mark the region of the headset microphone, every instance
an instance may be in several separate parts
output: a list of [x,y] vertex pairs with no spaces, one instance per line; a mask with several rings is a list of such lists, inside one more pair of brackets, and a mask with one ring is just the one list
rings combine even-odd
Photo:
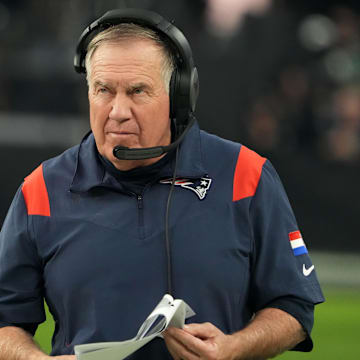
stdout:
[[117,159],[122,160],[139,160],[159,157],[160,156],[175,149],[181,142],[195,121],[195,117],[190,114],[190,120],[188,126],[184,129],[179,137],[173,142],[167,146],[161,146],[146,148],[129,148],[121,146],[116,146],[113,150],[113,154]]

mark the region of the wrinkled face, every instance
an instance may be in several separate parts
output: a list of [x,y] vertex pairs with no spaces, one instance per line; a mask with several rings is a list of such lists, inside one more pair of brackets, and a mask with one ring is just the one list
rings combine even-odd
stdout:
[[161,71],[163,58],[159,47],[149,39],[124,40],[119,43],[103,43],[95,51],[91,60],[91,66],[89,82],[90,125],[95,138],[96,144],[99,152],[121,170],[128,170],[140,166],[149,165],[159,159],[133,160],[119,160],[113,156],[113,148],[118,145],[133,148],[143,148],[164,145],[169,145],[171,137],[170,132],[169,107],[169,97],[166,91]]

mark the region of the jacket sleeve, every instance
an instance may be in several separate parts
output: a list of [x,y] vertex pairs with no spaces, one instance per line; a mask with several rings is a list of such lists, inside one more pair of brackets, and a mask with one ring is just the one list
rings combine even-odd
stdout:
[[285,191],[277,174],[270,162],[266,161],[263,167],[259,183],[250,205],[250,220],[253,239],[251,287],[250,292],[250,303],[254,312],[267,307],[277,307],[293,315],[303,326],[308,335],[307,344],[305,342],[302,351],[311,350],[312,345],[310,335],[313,323],[313,306],[324,301],[321,289],[312,263]]
[[14,325],[19,324],[36,324],[45,321],[43,291],[42,262],[37,253],[36,245],[32,236],[31,225],[23,195],[21,188],[19,188],[13,200],[0,233],[0,322]]

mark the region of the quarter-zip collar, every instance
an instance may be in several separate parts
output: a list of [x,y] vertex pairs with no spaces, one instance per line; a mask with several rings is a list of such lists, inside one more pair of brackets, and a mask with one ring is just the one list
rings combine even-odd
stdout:
[[[124,190],[119,180],[111,172],[106,170],[106,168],[100,159],[92,132],[88,132],[83,139],[78,147],[75,171],[72,182],[70,186],[70,190],[76,192],[85,192],[95,187],[106,187],[122,191]],[[199,178],[207,174],[206,170],[203,165],[201,144],[200,137],[200,130],[196,121],[180,145],[179,154],[179,162],[176,176],[180,177]],[[173,176],[174,158],[163,165],[159,170],[158,177],[159,179]]]
[[108,172],[117,179],[118,182],[128,191],[132,193],[138,194],[142,194],[146,186],[157,180],[159,176],[159,171],[163,168],[169,167],[169,165],[174,155],[175,155],[173,151],[170,153],[168,153],[158,161],[150,165],[138,167],[127,171],[123,171],[119,170],[108,160],[102,156],[103,155],[98,154],[101,162],[105,168],[107,172]]

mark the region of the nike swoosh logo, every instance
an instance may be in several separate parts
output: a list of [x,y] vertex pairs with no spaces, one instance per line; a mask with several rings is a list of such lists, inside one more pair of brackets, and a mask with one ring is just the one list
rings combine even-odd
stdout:
[[303,264],[303,275],[307,277],[308,276],[309,276],[314,269],[314,265],[313,265],[307,269],[305,266],[305,264]]

